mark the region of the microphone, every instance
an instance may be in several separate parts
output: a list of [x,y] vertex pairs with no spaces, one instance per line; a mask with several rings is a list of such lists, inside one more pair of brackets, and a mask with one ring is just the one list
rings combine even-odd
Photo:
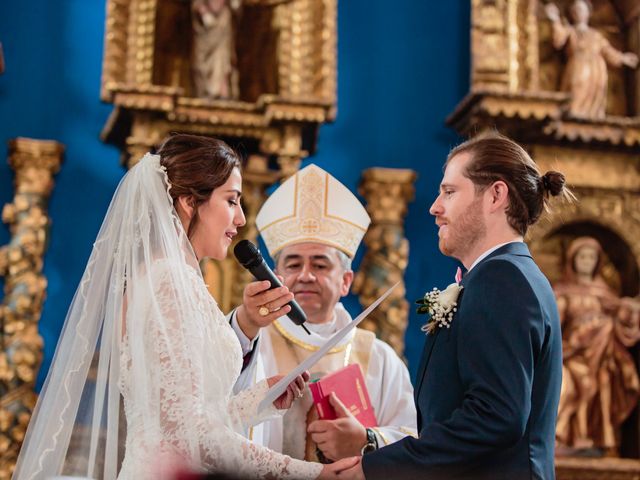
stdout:
[[[283,285],[264,260],[258,248],[250,240],[243,239],[238,242],[234,249],[234,254],[241,265],[252,273],[257,280],[268,280],[271,285],[269,289],[279,288]],[[295,324],[301,326],[309,335],[310,333],[303,324],[307,319],[306,315],[296,301],[292,300],[287,304],[292,308],[287,315]]]

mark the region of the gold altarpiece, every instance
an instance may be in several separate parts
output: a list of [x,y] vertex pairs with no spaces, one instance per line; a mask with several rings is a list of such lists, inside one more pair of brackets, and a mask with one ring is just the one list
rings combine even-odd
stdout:
[[[196,93],[193,59],[194,55],[193,0],[108,0],[101,97],[115,107],[102,133],[103,140],[120,147],[125,165],[130,166],[172,131],[216,136],[239,148],[248,157],[243,169],[243,204],[248,223],[239,236],[256,240],[255,217],[265,198],[266,188],[298,171],[302,158],[313,154],[320,125],[334,120],[336,113],[337,0],[242,0],[233,18],[238,95],[231,98],[206,98]],[[368,235],[369,251],[364,263],[367,268],[380,274],[374,283],[358,280],[356,291],[365,305],[375,293],[393,280],[402,278],[408,254],[402,223],[412,192],[413,172],[388,170],[387,179],[374,172],[364,174],[362,192],[371,205],[367,206],[373,218],[372,230],[380,240]],[[208,261],[201,265],[211,291],[224,312],[241,303],[244,285],[252,278],[232,257],[220,262]],[[368,327],[390,342],[400,355],[404,347],[403,336],[409,310],[401,288],[391,304],[383,307]],[[400,194],[405,202],[394,218],[386,218],[376,188],[385,196]],[[378,265],[390,251],[400,262],[389,270],[388,260]]]
[[[314,152],[320,124],[334,120],[336,112],[336,41],[337,0],[242,0],[240,9],[234,13],[233,24],[235,69],[238,78],[239,94],[232,98],[209,98],[196,96],[192,63],[194,38],[192,1],[186,0],[108,0],[101,97],[115,107],[102,133],[103,140],[121,148],[124,163],[130,166],[171,132],[193,133],[223,138],[248,157],[243,169],[244,187],[243,202],[248,224],[241,234],[243,238],[256,239],[255,216],[264,199],[265,188],[297,171],[302,159]],[[209,262],[203,265],[205,277],[224,312],[241,302],[243,286],[250,278],[231,257],[221,262]]]
[[[640,287],[640,72],[630,68],[608,68],[608,83],[606,89],[606,115],[599,118],[576,114],[572,109],[572,91],[561,88],[563,69],[567,68],[569,52],[556,50],[553,43],[553,25],[546,14],[547,2],[536,0],[471,0],[471,90],[446,121],[462,135],[471,136],[493,128],[513,138],[527,148],[542,171],[557,170],[565,174],[580,202],[559,206],[530,231],[527,239],[534,257],[553,284],[560,278],[563,252],[574,237],[589,235],[596,238],[603,247],[607,261],[603,272],[608,284],[622,296],[637,297]],[[589,26],[602,34],[615,49],[640,54],[640,3],[634,0],[592,0]],[[587,479],[639,478],[640,461],[620,458],[563,458],[557,457],[558,479]],[[640,424],[636,410],[623,426],[619,451],[612,454],[640,458]],[[555,2],[565,18],[573,2],[568,0]],[[638,353],[632,350],[638,366]]]
[[[191,48],[191,12],[189,0],[108,0],[101,98],[115,107],[102,133],[103,140],[120,147],[124,165],[130,167],[146,152],[153,149],[171,132],[183,132],[222,137],[245,152],[243,204],[248,220],[241,237],[256,239],[255,216],[265,198],[266,188],[296,172],[302,159],[314,152],[319,126],[336,118],[336,26],[337,0],[244,0],[242,14],[235,21],[240,96],[233,99],[212,99],[195,97],[189,61]],[[4,207],[3,219],[12,229],[11,244],[0,249],[0,274],[5,275],[6,297],[0,309],[2,351],[0,363],[0,480],[10,478],[36,398],[33,388],[42,356],[42,341],[37,330],[47,283],[41,271],[49,223],[45,208],[53,187],[53,176],[60,167],[64,147],[55,142],[19,138],[10,144],[10,163],[16,171],[16,195],[13,203]],[[368,249],[355,289],[364,304],[376,293],[402,278],[408,257],[408,241],[404,238],[403,221],[408,203],[413,197],[414,172],[408,170],[372,169],[364,173],[361,189],[373,221],[366,242]],[[222,262],[207,261],[203,265],[204,275],[223,311],[241,302],[243,286],[252,278],[230,258]],[[408,307],[402,286],[367,326],[402,354]],[[374,282],[365,282],[371,272]]]

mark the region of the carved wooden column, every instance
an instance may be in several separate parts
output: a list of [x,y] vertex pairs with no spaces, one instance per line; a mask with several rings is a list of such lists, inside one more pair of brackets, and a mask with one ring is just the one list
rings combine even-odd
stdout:
[[408,203],[414,199],[414,182],[417,174],[411,170],[401,169],[371,168],[363,172],[363,179],[359,190],[367,202],[366,208],[373,221],[364,238],[367,250],[353,284],[353,292],[358,294],[362,305],[369,305],[394,283],[401,282],[387,300],[369,315],[363,322],[362,326],[375,332],[378,337],[392,346],[399,355],[403,355],[404,345],[404,334],[407,326],[409,305],[405,299],[404,274],[408,262],[409,244],[404,232],[404,221]]
[[38,325],[46,292],[47,280],[42,274],[43,258],[46,247],[50,221],[47,215],[48,200],[54,186],[53,175],[59,171],[64,147],[57,142],[19,138],[10,143],[9,163],[16,173],[15,182],[15,196],[12,203],[5,205],[2,213],[3,221],[9,225],[11,233],[10,243],[0,249],[0,275],[5,276],[5,295],[0,311],[2,349],[0,355],[0,480],[10,479],[16,460],[37,397],[33,390],[37,374],[42,358],[42,340],[38,333]]
[[278,79],[282,96],[290,100],[297,100],[304,103],[312,99],[320,99],[327,104],[336,104],[336,38],[337,0],[296,0],[280,5],[277,9],[277,17],[282,29],[279,45],[281,60],[278,70]]
[[132,77],[133,82],[139,85],[151,85],[153,78],[153,67],[155,39],[155,24],[157,5],[157,0],[134,0],[131,4],[131,25],[130,39],[135,42],[136,49],[130,51],[126,59],[127,65],[127,71]]

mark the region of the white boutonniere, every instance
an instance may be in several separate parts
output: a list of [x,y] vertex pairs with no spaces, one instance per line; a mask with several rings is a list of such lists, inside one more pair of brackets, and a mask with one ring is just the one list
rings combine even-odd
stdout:
[[428,334],[435,333],[436,329],[445,327],[449,329],[454,315],[457,310],[457,300],[463,287],[456,282],[451,284],[442,292],[436,288],[429,292],[425,293],[424,297],[416,301],[418,305],[417,314],[426,314],[430,315],[430,320],[420,329]]

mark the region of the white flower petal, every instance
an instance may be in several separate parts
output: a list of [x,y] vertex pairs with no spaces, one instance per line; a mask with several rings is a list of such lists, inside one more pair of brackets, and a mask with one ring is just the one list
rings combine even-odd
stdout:
[[457,300],[460,293],[463,287],[462,287],[456,283],[451,283],[445,290],[441,292],[439,297],[438,302],[441,305],[446,309],[452,307]]

